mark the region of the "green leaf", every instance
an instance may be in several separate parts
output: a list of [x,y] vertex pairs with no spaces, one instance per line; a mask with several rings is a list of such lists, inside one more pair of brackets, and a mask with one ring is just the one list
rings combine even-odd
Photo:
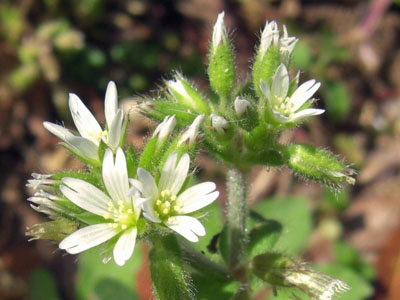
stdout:
[[55,280],[50,272],[44,269],[35,269],[31,274],[28,283],[28,298],[31,300],[61,300],[60,296],[57,289],[57,284]]
[[150,268],[154,294],[158,300],[181,299],[195,299],[190,276],[184,269],[181,262],[182,255],[178,244],[174,235],[172,235],[161,237],[156,237],[153,241],[154,244],[150,252],[149,256],[151,264],[150,263]]
[[282,227],[279,222],[271,220],[265,220],[255,225],[254,229],[250,233],[249,238],[250,240],[248,246],[248,255],[249,259],[250,259],[260,254],[271,251],[281,235]]
[[367,280],[373,280],[375,277],[375,273],[374,269],[370,264],[363,260],[357,250],[344,241],[337,241],[334,245],[334,250],[335,258],[336,262],[351,269],[359,274]]
[[[134,290],[135,275],[141,264],[142,255],[140,247],[137,245],[130,260],[128,260],[124,266],[120,267],[112,260],[106,264],[102,264],[101,247],[97,247],[84,252],[80,256],[78,262],[78,271],[76,285],[76,290],[77,298],[81,300],[105,299],[98,293],[103,292],[99,286],[99,285],[106,280],[113,281],[113,286],[117,285],[121,287],[126,291],[130,291],[130,300],[139,299]],[[115,299],[124,300],[119,298],[114,297]]]
[[101,278],[97,283],[95,287],[95,292],[98,300],[111,300],[109,299],[127,300],[138,299],[138,297],[132,289],[120,283],[118,280],[106,278]]
[[334,121],[339,122],[345,119],[348,115],[352,107],[351,96],[350,92],[346,85],[342,82],[325,82],[322,90],[324,103],[327,111],[328,116]]
[[268,199],[257,204],[254,208],[254,210],[266,219],[271,219],[279,222],[282,226],[283,231],[282,234],[274,247],[274,251],[282,251],[288,254],[294,254],[303,250],[306,245],[312,229],[311,212],[306,198],[298,197],[286,197],[282,198]]
[[295,68],[298,69],[307,70],[309,69],[311,65],[312,55],[312,51],[310,47],[307,43],[300,41],[298,41],[294,50],[293,49],[292,58],[292,62]]
[[216,281],[212,278],[198,274],[193,274],[193,282],[196,287],[197,291],[196,296],[198,300],[230,300],[239,287],[239,283],[235,281],[227,283],[223,283]]

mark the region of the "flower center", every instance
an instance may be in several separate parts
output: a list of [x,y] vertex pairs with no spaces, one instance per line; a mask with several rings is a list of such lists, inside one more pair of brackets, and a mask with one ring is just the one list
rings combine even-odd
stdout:
[[106,128],[106,130],[98,132],[89,132],[88,135],[93,138],[96,142],[98,144],[102,139],[106,144],[106,142],[108,138],[108,131]]
[[161,192],[159,198],[154,203],[154,212],[156,216],[157,217],[162,221],[166,221],[176,215],[183,206],[183,203],[177,199],[176,195],[171,194],[171,192],[167,189],[162,191]]
[[290,101],[290,99],[291,98],[287,97],[284,99],[283,99],[280,97],[275,97],[272,107],[275,111],[277,111],[282,115],[289,117],[292,115],[293,111],[293,105]]
[[127,228],[136,226],[136,215],[132,207],[127,206],[124,202],[120,201],[119,201],[117,206],[115,206],[111,201],[109,202],[108,203],[108,209],[109,213],[104,215],[103,217],[107,220],[111,219],[114,221],[109,223],[111,227],[116,228],[114,229],[126,230]]

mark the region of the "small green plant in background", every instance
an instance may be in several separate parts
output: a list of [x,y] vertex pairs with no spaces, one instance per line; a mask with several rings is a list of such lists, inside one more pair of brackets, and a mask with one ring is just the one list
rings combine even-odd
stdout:
[[[160,123],[140,152],[126,141],[128,116],[118,105],[117,89],[113,82],[109,83],[105,98],[105,127],[101,126],[78,97],[71,94],[69,100],[70,111],[78,133],[49,122],[44,123],[45,128],[62,140],[62,145],[87,165],[87,169],[77,172],[64,172],[46,175],[34,174],[28,185],[38,191],[30,199],[34,209],[49,216],[52,221],[36,224],[26,233],[34,239],[50,239],[59,243],[59,248],[75,255],[88,250],[98,253],[97,257],[82,255],[78,277],[82,279],[90,273],[99,274],[96,283],[91,283],[98,299],[108,299],[105,295],[117,290],[123,295],[127,284],[119,281],[120,277],[108,278],[100,269],[114,267],[112,260],[123,269],[128,265],[131,273],[138,269],[130,264],[139,254],[137,240],[146,243],[150,246],[149,255],[153,294],[156,299],[253,299],[260,290],[268,286],[280,297],[285,294],[312,299],[331,299],[343,293],[352,299],[362,299],[370,293],[368,284],[348,268],[355,268],[370,276],[369,271],[363,261],[354,259],[355,254],[344,245],[337,244],[338,253],[347,253],[348,259],[340,260],[344,267],[326,266],[313,267],[295,257],[305,246],[312,229],[311,214],[305,200],[297,198],[270,199],[250,208],[247,200],[248,174],[253,166],[262,165],[273,167],[287,166],[300,177],[319,182],[336,191],[355,182],[353,170],[328,151],[306,144],[282,144],[278,141],[281,133],[297,126],[307,119],[324,113],[323,109],[315,108],[315,95],[321,84],[313,79],[299,85],[300,73],[291,71],[293,50],[298,40],[288,34],[286,26],[281,33],[276,22],[267,22],[255,55],[251,80],[237,83],[233,44],[224,23],[224,13],[220,13],[214,27],[209,55],[208,76],[211,88],[209,96],[202,93],[181,73],[176,73],[165,85],[157,98],[144,98],[141,104],[142,111]],[[228,168],[226,179],[227,184],[226,221],[222,218],[220,209],[213,202],[220,196],[215,183],[208,181],[192,185],[195,167],[193,163],[200,146]],[[79,295],[83,300],[88,294],[87,287],[79,285]],[[124,294],[131,298],[137,296],[129,290]]]

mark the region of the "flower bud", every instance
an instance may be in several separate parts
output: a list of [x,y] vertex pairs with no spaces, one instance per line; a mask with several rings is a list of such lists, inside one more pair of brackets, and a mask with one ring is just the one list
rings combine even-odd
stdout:
[[163,121],[163,122],[158,125],[153,134],[153,137],[158,137],[157,143],[159,147],[165,141],[172,132],[174,130],[176,123],[175,115],[171,116],[166,116]]
[[220,97],[225,98],[231,94],[235,81],[235,70],[233,50],[229,40],[223,18],[224,18],[224,12],[221,12],[218,16],[217,21],[214,27],[213,32],[210,53],[208,73],[211,87]]
[[237,97],[234,102],[234,108],[236,113],[239,117],[243,115],[248,109],[251,105],[249,101],[245,99],[240,99],[242,98]]
[[58,242],[65,238],[68,235],[77,230],[78,224],[74,222],[64,218],[58,218],[52,221],[36,224],[32,227],[28,227],[27,230],[26,235],[31,237],[29,241],[40,239],[46,239]]
[[306,264],[297,262],[283,255],[275,253],[267,253],[256,256],[252,261],[254,274],[264,280],[275,286],[295,287],[306,293],[311,299],[322,300],[331,300],[339,294],[350,290],[350,287],[345,283],[340,280],[314,270]]
[[203,98],[201,94],[180,74],[178,72],[173,80],[166,81],[166,85],[169,92],[173,99],[179,103],[184,105],[190,108],[195,112],[200,113],[209,113],[209,108],[207,102]]
[[298,174],[310,179],[318,181],[333,187],[341,187],[346,182],[349,184],[355,184],[355,179],[351,176],[355,174],[355,171],[336,158],[326,150],[316,148],[312,146],[304,144],[296,144],[288,146],[284,150],[284,154],[287,161],[287,165]]
[[54,201],[59,201],[62,199],[61,198],[53,194],[46,192],[42,190],[39,190],[39,191],[35,193],[33,197],[27,198],[29,199],[27,200],[37,205],[31,205],[32,208],[38,212],[44,213],[48,215],[53,217],[58,216],[61,211],[61,214],[64,210],[61,206],[57,205]]
[[227,129],[228,127],[228,121],[224,118],[223,117],[212,114],[210,116],[212,124],[212,127],[220,134],[224,134],[226,128]]
[[179,146],[183,144],[183,143],[187,143],[188,147],[191,148],[191,147],[194,143],[199,133],[199,130],[202,122],[204,118],[204,114],[200,114],[202,115],[198,115],[190,126],[186,131],[184,131],[181,137],[178,142],[177,146]]
[[53,185],[57,184],[60,181],[53,179],[51,179],[53,175],[51,174],[45,174],[31,173],[32,179],[29,179],[27,184],[25,185],[28,187],[32,189],[37,190],[39,190],[37,189],[49,191],[47,190],[53,190]]
[[259,47],[256,53],[256,56],[253,67],[253,85],[256,92],[260,97],[263,97],[260,87],[260,81],[262,80],[267,83],[269,83],[276,70],[281,63],[288,65],[290,61],[291,54],[298,40],[296,37],[289,37],[286,26],[283,26],[283,35],[280,36],[278,27],[275,21],[269,23],[267,22],[262,33]]

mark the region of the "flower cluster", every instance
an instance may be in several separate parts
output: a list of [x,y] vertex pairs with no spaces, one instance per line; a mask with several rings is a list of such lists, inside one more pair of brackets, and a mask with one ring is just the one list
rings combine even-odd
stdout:
[[[336,188],[348,183],[353,183],[352,170],[344,163],[328,152],[313,147],[314,152],[318,152],[322,160],[304,160],[305,155],[296,151],[298,144],[288,145],[279,143],[280,132],[297,126],[311,117],[324,113],[325,109],[312,107],[315,102],[315,96],[321,84],[313,78],[299,85],[299,72],[291,72],[290,68],[292,54],[298,39],[289,35],[285,25],[281,33],[276,22],[267,22],[261,34],[261,38],[253,60],[252,81],[236,84],[234,53],[228,30],[224,23],[224,12],[218,15],[213,31],[210,47],[208,74],[210,85],[215,95],[208,97],[202,93],[180,73],[176,73],[174,78],[165,81],[165,88],[158,98],[151,99],[143,106],[143,110],[150,116],[160,121],[170,114],[175,114],[177,122],[181,126],[186,126],[198,115],[204,116],[202,127],[204,136],[203,143],[212,154],[226,164],[245,170],[259,164],[270,166],[279,166],[286,165],[301,177],[315,180]],[[302,158],[298,159],[299,154]]]
[[[34,209],[47,215],[55,220],[67,219],[76,221],[77,224],[59,244],[59,248],[71,254],[76,254],[109,241],[113,243],[113,258],[118,265],[123,265],[132,255],[137,237],[144,229],[146,222],[169,228],[192,242],[198,242],[198,236],[205,236],[205,228],[195,217],[188,215],[212,203],[219,195],[213,182],[205,182],[187,188],[187,183],[190,165],[190,158],[188,152],[193,151],[193,146],[198,134],[199,125],[204,117],[199,116],[192,125],[177,138],[177,142],[166,148],[170,136],[176,124],[175,116],[168,116],[156,129],[151,140],[143,151],[141,159],[136,168],[128,163],[132,158],[129,151],[125,153],[121,147],[126,128],[127,117],[117,103],[117,91],[114,83],[110,82],[106,91],[105,104],[106,127],[103,131],[94,117],[78,97],[74,93],[70,95],[69,104],[72,116],[80,136],[59,125],[44,122],[45,128],[63,140],[63,145],[75,155],[92,164],[94,170],[101,163],[101,180],[97,180],[89,174],[73,173],[66,175],[47,175],[33,174],[33,179],[29,180],[28,186],[38,190],[30,200]],[[160,158],[159,169],[146,170],[148,158],[155,164],[162,154],[168,155],[164,164]],[[45,236],[36,227],[30,231],[35,239]],[[100,143],[104,143],[106,149],[101,156]],[[46,231],[46,226],[42,225],[42,231]]]

